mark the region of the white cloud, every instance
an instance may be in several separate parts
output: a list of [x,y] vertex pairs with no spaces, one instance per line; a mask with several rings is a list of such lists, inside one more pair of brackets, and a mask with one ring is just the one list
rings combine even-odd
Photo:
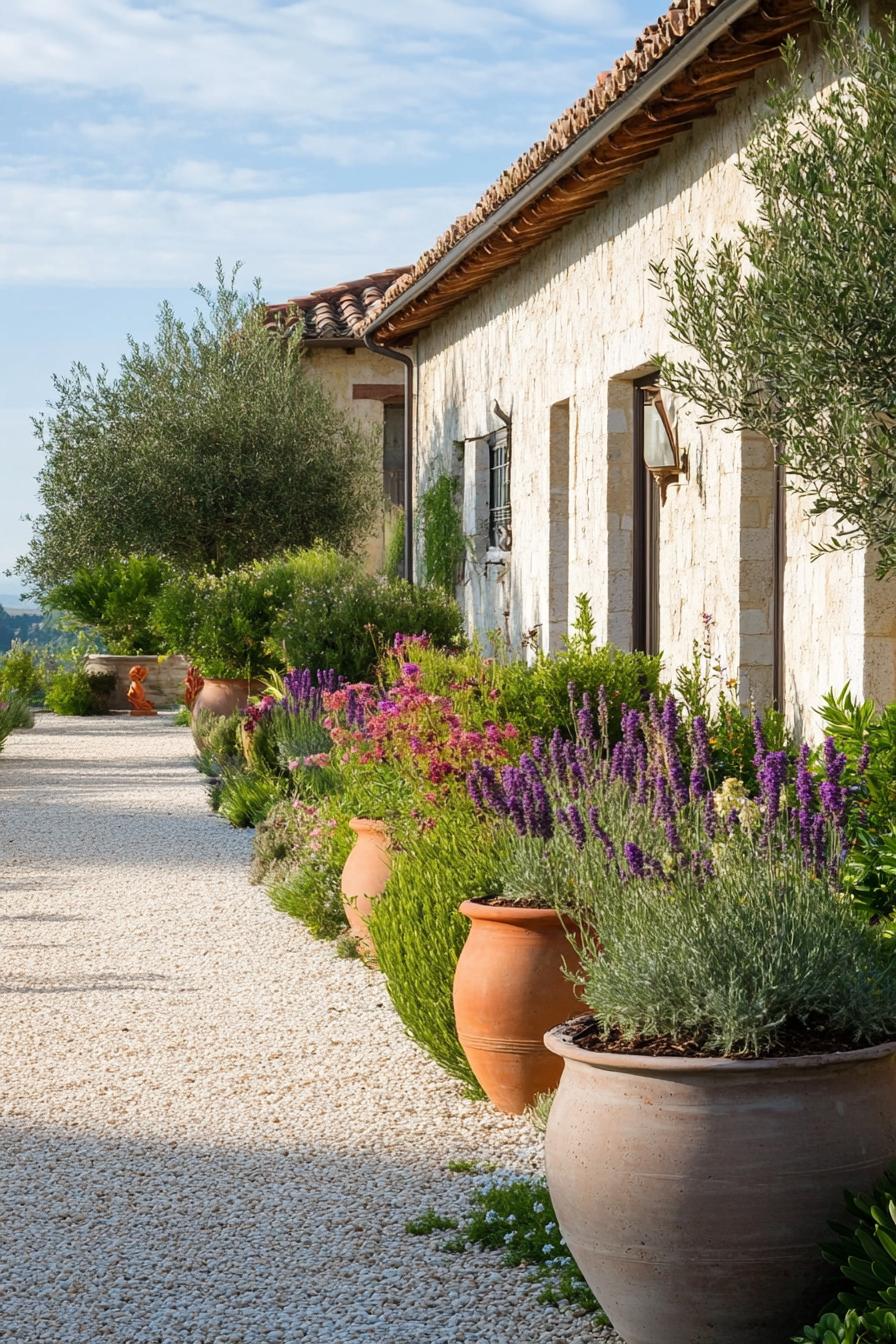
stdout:
[[393,265],[409,264],[472,198],[471,187],[269,196],[254,200],[232,195],[171,190],[155,192],[24,182],[6,184],[0,227],[0,272],[9,283],[126,286],[136,283],[149,287],[185,286],[210,276],[214,259],[219,253],[228,263],[242,258],[248,275],[262,274],[267,297],[274,300]]

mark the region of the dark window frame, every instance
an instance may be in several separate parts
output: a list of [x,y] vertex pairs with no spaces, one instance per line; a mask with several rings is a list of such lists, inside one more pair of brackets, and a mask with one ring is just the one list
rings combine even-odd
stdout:
[[510,552],[512,545],[511,464],[511,431],[509,425],[488,435],[486,440],[488,451],[488,540],[489,550],[504,553]]

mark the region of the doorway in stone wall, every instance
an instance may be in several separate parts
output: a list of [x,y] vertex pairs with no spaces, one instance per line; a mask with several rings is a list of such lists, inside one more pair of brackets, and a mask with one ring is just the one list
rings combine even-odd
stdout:
[[650,404],[646,389],[656,385],[656,373],[651,373],[633,383],[632,483],[633,497],[632,574],[632,648],[655,655],[660,650],[659,611],[660,555],[659,545],[660,490],[645,464],[644,454],[645,432],[645,412]]

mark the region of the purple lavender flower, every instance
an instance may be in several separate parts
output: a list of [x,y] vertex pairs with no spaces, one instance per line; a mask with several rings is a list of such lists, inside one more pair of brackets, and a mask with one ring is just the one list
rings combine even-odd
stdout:
[[670,820],[665,823],[665,833],[667,841],[672,852],[676,854],[681,853],[683,848],[679,833],[674,822]]
[[546,750],[544,740],[541,736],[536,736],[532,738],[531,747],[531,751],[534,758],[540,765],[544,763],[546,759]]
[[577,850],[581,851],[584,847],[587,839],[585,827],[580,811],[575,804],[570,804],[565,811],[560,811],[560,816],[569,831]]
[[645,874],[645,857],[643,852],[635,842],[625,842],[623,849],[624,856],[633,877],[643,877]]
[[666,778],[658,772],[655,779],[654,792],[655,799],[653,813],[655,819],[665,823],[673,820],[675,811]]
[[788,762],[787,752],[782,751],[777,752],[766,752],[758,773],[761,795],[765,807],[764,834],[768,835],[775,826],[780,810],[781,792],[786,781]]
[[752,723],[755,748],[753,760],[754,766],[758,775],[761,769],[767,753],[767,749],[762,724],[758,715],[754,715]]
[[708,790],[708,786],[704,772],[694,765],[690,773],[690,791],[692,796],[698,800],[706,796]]
[[600,825],[598,810],[593,804],[588,810],[588,816],[589,824],[593,833],[603,846],[606,856],[611,863],[615,863],[616,857],[615,848],[611,838],[605,829]]
[[710,770],[711,754],[706,722],[703,716],[697,715],[691,722],[691,736],[693,748],[693,762],[696,768],[704,772]]
[[856,767],[858,776],[864,775],[867,769],[870,759],[871,750],[870,743],[865,742]]
[[689,786],[687,776],[676,745],[674,740],[666,745],[669,777],[673,792],[679,807],[684,807],[689,799]]
[[565,743],[559,728],[556,728],[551,738],[549,751],[552,764],[559,783],[565,786],[567,778],[567,767],[565,751]]
[[717,831],[717,816],[715,799],[714,794],[710,793],[705,797],[703,812],[703,825],[707,836],[711,841],[715,838]]
[[510,813],[506,793],[502,782],[498,780],[496,773],[493,767],[476,762],[471,773],[475,773],[479,789],[485,804],[499,815],[506,816]]
[[598,690],[598,720],[601,738],[604,745],[608,740],[609,735],[608,722],[609,716],[607,694],[605,686],[602,683]]
[[481,782],[475,768],[467,774],[466,785],[468,794],[476,806],[481,809],[484,809],[486,805],[481,786]]
[[736,808],[732,808],[727,815],[725,821],[726,831],[729,836],[739,829],[741,824],[739,812]]
[[622,773],[623,758],[625,749],[622,741],[618,741],[614,746],[611,753],[610,764],[609,777],[611,781],[621,777]]

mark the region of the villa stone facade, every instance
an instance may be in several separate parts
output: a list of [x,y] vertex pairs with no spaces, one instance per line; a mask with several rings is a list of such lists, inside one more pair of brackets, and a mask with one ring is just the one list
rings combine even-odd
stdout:
[[[687,406],[671,406],[689,466],[660,507],[657,494],[647,507],[653,524],[639,520],[637,501],[648,479],[635,451],[636,386],[658,351],[673,351],[662,298],[650,284],[650,261],[669,257],[686,235],[703,245],[714,235],[731,236],[754,206],[737,161],[763,111],[774,66],[766,61],[713,111],[674,135],[597,200],[489,276],[485,257],[481,284],[463,278],[463,290],[427,305],[427,275],[440,276],[457,243],[450,238],[418,264],[414,289],[406,278],[388,292],[369,330],[412,353],[416,370],[414,444],[417,491],[446,471],[456,476],[470,550],[458,594],[471,631],[501,630],[517,646],[530,630],[545,648],[556,647],[566,632],[578,593],[590,596],[600,637],[624,648],[646,641],[662,651],[667,675],[688,659],[709,613],[715,650],[745,700],[769,703],[777,691],[792,721],[812,730],[812,712],[825,688],[851,682],[855,691],[884,700],[896,699],[896,584],[876,580],[872,555],[834,553],[812,560],[812,546],[826,534],[796,494],[780,491],[771,446],[759,438],[701,424]],[[512,537],[502,550],[489,545],[489,434],[502,429],[510,416]],[[714,3],[688,7],[690,31],[713,16]],[[481,207],[468,229],[480,228]],[[645,566],[653,581],[645,597]],[[811,65],[811,36],[803,38]]]

